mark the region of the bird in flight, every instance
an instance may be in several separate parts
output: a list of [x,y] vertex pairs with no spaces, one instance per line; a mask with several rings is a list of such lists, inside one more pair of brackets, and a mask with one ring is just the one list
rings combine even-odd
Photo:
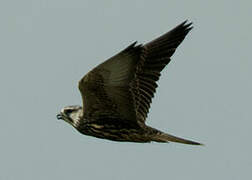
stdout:
[[175,142],[194,145],[201,145],[200,143],[188,140],[171,135],[146,125],[145,123],[152,100],[157,87],[157,82],[160,77],[160,73],[169,62],[172,55],[188,33],[192,28],[192,24],[185,21],[170,31],[156,39],[144,45],[135,42],[114,56],[99,65],[86,74],[79,82],[78,86],[82,96],[83,106],[68,106],[62,109],[56,118],[62,119],[70,124],[82,134],[115,141],[134,142],[142,143],[154,141],[157,142]]

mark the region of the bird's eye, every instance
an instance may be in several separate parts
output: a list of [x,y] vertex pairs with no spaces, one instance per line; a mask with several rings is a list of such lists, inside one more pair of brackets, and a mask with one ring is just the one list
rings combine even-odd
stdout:
[[67,114],[69,114],[73,112],[75,110],[71,109],[66,109],[65,112]]

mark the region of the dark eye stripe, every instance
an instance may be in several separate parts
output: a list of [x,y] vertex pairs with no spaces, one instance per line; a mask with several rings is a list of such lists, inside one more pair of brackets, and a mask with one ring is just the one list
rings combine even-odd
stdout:
[[73,112],[75,110],[71,109],[66,109],[65,112],[67,114],[69,114]]

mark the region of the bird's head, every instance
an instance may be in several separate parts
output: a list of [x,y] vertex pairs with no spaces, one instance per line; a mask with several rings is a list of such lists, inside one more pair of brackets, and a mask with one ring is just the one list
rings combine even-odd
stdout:
[[73,106],[69,106],[65,107],[61,110],[59,114],[57,114],[57,119],[61,119],[67,122],[73,126],[76,127],[77,124],[81,115],[82,115],[82,107],[77,105]]

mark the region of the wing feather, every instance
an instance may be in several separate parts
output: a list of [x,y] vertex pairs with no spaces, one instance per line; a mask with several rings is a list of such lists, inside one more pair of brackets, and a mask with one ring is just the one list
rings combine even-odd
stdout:
[[131,85],[133,98],[135,103],[135,107],[138,115],[139,113],[138,120],[145,122],[150,106],[151,100],[154,96],[157,86],[156,82],[160,79],[160,73],[166,65],[170,62],[170,58],[173,54],[178,46],[183,40],[187,34],[191,29],[191,23],[187,24],[186,25],[186,21],[176,27],[172,30],[160,37],[143,46],[139,61],[136,67],[136,77],[132,80]]
[[160,73],[170,61],[170,57],[172,56],[176,49],[183,40],[187,34],[192,28],[190,23],[187,24],[186,21],[167,33],[152,41],[144,45],[136,45],[136,42],[135,42],[119,53],[96,67],[86,75],[79,81],[79,87],[83,101],[83,116],[89,119],[96,118],[100,116],[105,116],[118,117],[119,120],[133,121],[137,123],[145,121],[156,89],[158,87],[157,82],[160,77]]
[[95,68],[82,78],[79,82],[79,89],[81,93],[83,101],[83,116],[88,119],[97,118],[105,113],[110,115],[111,117],[115,118],[128,120],[136,122],[136,113],[134,107],[133,109],[134,104],[131,93],[129,90],[129,85],[130,81],[134,78],[135,67],[139,58],[141,46],[135,46],[136,42],[128,47],[124,50]]

